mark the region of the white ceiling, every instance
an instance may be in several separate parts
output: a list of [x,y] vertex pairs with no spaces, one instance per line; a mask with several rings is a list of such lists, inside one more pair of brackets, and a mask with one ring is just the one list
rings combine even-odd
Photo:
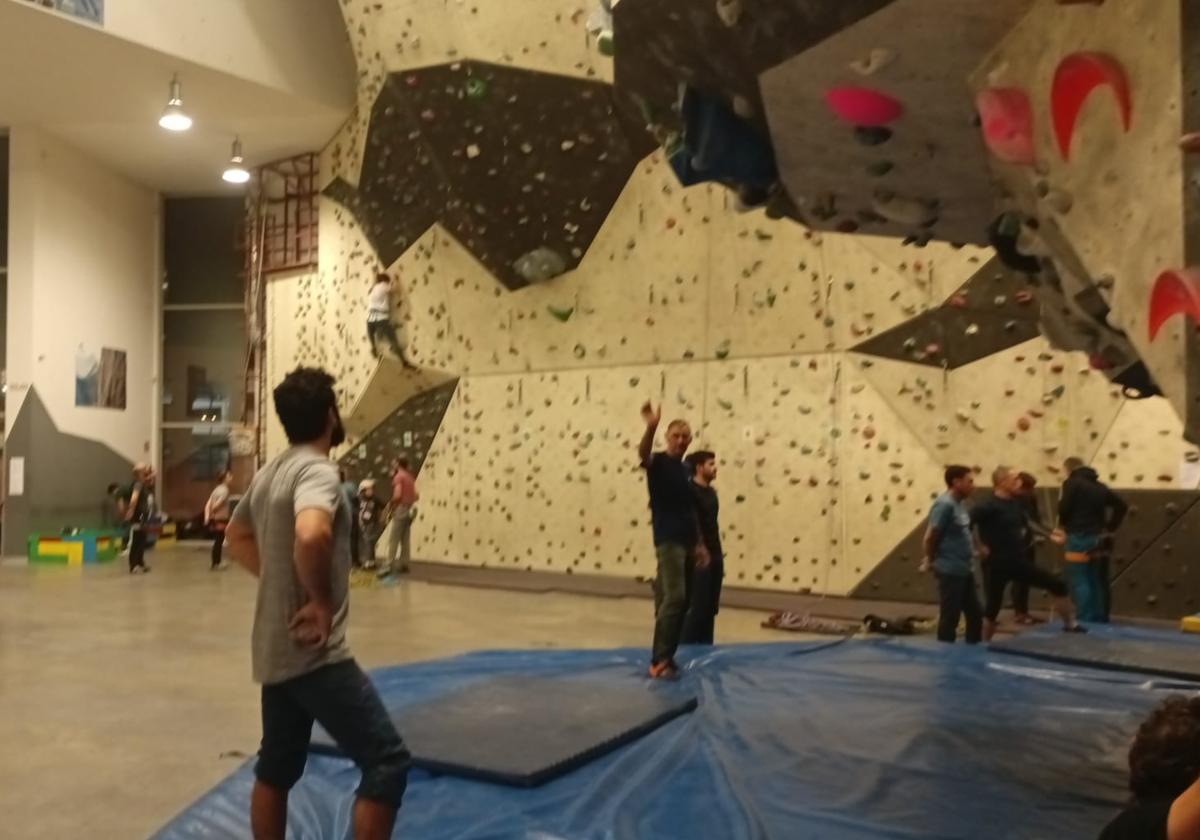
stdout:
[[[0,50],[4,68],[0,75],[0,127],[36,126],[56,135],[115,170],[167,195],[208,195],[237,191],[220,180],[235,132],[241,137],[247,162],[251,166],[322,148],[348,115],[354,100],[352,62],[347,44],[345,56],[312,56],[315,62],[329,57],[340,65],[330,70],[348,77],[343,96],[305,97],[180,59],[21,2],[0,1]],[[166,102],[171,75],[177,71],[182,79],[185,108],[196,122],[189,132],[173,135],[156,124]],[[351,62],[349,73],[340,62]]]

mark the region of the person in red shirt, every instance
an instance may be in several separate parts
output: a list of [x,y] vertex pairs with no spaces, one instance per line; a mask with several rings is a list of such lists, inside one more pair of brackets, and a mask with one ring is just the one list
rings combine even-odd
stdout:
[[[402,457],[392,462],[392,497],[388,504],[388,511],[392,525],[389,536],[387,560],[378,574],[381,578],[397,573],[404,574],[409,572],[412,521],[415,517],[415,506],[419,498],[413,475],[409,471],[409,461]],[[397,567],[397,553],[399,553],[399,564]]]

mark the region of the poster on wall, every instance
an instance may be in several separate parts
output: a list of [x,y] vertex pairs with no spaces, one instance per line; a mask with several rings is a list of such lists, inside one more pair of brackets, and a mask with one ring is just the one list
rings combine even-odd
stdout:
[[99,25],[103,25],[104,13],[104,0],[26,0],[35,5],[50,9]]
[[124,410],[126,406],[126,377],[127,357],[125,351],[111,348],[102,348],[99,356],[82,346],[77,349],[75,363],[75,405],[82,407],[98,407]]

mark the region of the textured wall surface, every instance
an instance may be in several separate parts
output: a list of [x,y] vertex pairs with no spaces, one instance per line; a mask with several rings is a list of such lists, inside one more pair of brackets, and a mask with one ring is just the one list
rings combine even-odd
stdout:
[[[729,582],[775,590],[850,594],[916,528],[940,486],[942,466],[955,460],[990,471],[998,462],[1029,469],[1054,486],[1066,455],[1089,457],[1116,486],[1150,489],[1195,487],[1198,478],[1182,468],[1181,425],[1165,400],[1129,401],[1080,355],[1055,351],[1031,328],[1041,291],[993,264],[990,250],[944,245],[905,248],[898,240],[811,231],[793,223],[735,211],[732,195],[717,185],[682,189],[658,152],[638,164],[575,272],[511,292],[456,239],[435,224],[389,266],[403,291],[395,312],[421,376],[459,378],[420,470],[421,514],[413,532],[416,557],[448,563],[645,577],[654,573],[645,490],[633,451],[641,431],[638,408],[647,399],[664,402],[664,416],[690,419],[699,445],[718,451]],[[359,184],[366,118],[387,73],[468,57],[582,78],[610,79],[612,67],[590,47],[578,7],[557,2],[520,26],[496,7],[439,3],[419,16],[410,4],[347,4],[345,12],[361,65],[360,112],[323,154],[323,176]],[[344,410],[396,411],[429,386],[402,385],[367,353],[365,295],[380,259],[352,213],[325,199],[319,273],[273,282],[268,295],[272,378],[300,361],[325,365],[339,377]],[[366,444],[371,460],[383,459],[389,442],[420,425],[399,415]]]

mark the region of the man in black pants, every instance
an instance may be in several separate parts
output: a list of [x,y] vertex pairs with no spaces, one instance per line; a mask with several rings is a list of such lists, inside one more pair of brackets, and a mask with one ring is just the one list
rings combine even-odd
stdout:
[[981,636],[981,612],[973,569],[974,548],[970,527],[970,515],[963,503],[974,490],[972,469],[961,465],[950,465],[943,474],[948,491],[937,498],[932,507],[924,543],[925,554],[919,569],[923,572],[933,570],[937,579],[940,604],[937,637],[940,642],[955,643],[959,618],[966,616],[966,644],[977,644]]
[[350,513],[340,488],[337,466],[329,459],[330,449],[344,442],[344,432],[336,405],[333,377],[319,369],[297,368],[275,389],[273,401],[291,447],[261,469],[233,514],[226,533],[227,545],[235,560],[259,579],[252,639],[253,678],[261,684],[263,734],[251,800],[251,824],[254,840],[285,840],[288,793],[304,772],[313,723],[318,721],[362,772],[352,815],[354,840],[384,840],[390,837],[406,786],[410,757],[375,689],[353,658],[346,641],[350,564]]
[[668,425],[665,452],[653,452],[653,444],[661,418],[661,406],[657,411],[648,401],[641,410],[645,430],[638,448],[640,463],[646,474],[657,563],[657,572],[654,585],[655,601],[655,626],[649,677],[656,679],[673,679],[678,677],[678,667],[673,659],[679,644],[687,609],[693,569],[706,567],[710,560],[701,538],[697,516],[683,457],[691,441],[691,428],[684,420],[674,420]]
[[988,558],[985,586],[986,595],[984,612],[983,639],[988,642],[993,637],[1006,588],[1010,582],[1018,581],[1048,591],[1054,598],[1053,610],[1062,618],[1065,632],[1086,632],[1077,622],[1067,594],[1068,589],[1064,581],[1028,561],[1029,529],[1025,506],[1018,496],[1022,487],[1019,472],[1001,465],[993,471],[993,497],[975,508],[970,517],[977,533],[980,553]]
[[144,558],[147,542],[146,526],[150,509],[150,483],[151,469],[148,465],[138,463],[133,470],[134,481],[131,487],[130,496],[126,512],[126,520],[130,529],[129,570],[131,574],[143,574],[149,571]]
[[1063,463],[1068,476],[1062,486],[1059,507],[1059,520],[1067,535],[1067,553],[1088,553],[1091,577],[1097,590],[1097,603],[1091,605],[1084,619],[1105,623],[1109,621],[1111,606],[1111,555],[1114,535],[1122,523],[1128,509],[1127,503],[1100,480],[1098,473],[1077,457],[1070,457]]
[[723,557],[718,520],[719,502],[717,494],[712,485],[717,475],[715,455],[712,451],[695,451],[685,458],[693,473],[691,488],[697,512],[702,540],[710,559],[708,568],[695,568],[691,577],[692,585],[681,640],[685,644],[714,644],[715,617],[719,611],[720,594],[724,572]]

